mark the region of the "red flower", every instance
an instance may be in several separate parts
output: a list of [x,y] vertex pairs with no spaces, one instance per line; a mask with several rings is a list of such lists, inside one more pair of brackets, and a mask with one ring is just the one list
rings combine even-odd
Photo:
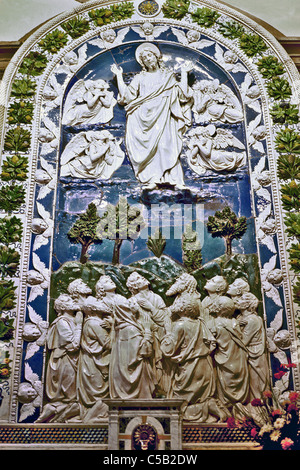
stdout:
[[282,411],[278,409],[276,409],[272,411],[271,414],[273,417],[282,415]]
[[298,411],[298,408],[295,403],[292,403],[288,406],[287,411],[289,412],[294,411]]
[[283,450],[289,450],[294,444],[294,443],[291,438],[286,438],[281,441],[281,445]]
[[290,363],[286,364],[283,364],[281,365],[287,368],[293,368],[297,367],[295,363]]
[[254,439],[255,439],[258,433],[259,432],[255,429],[257,428],[252,428],[250,432],[251,437]]
[[235,419],[236,418],[230,417],[227,420],[227,427],[230,428],[234,428],[236,426]]
[[281,379],[283,375],[284,375],[288,372],[287,371],[283,372],[285,371],[280,371],[276,373],[274,373],[274,377],[277,379]]
[[272,398],[272,392],[268,390],[266,391],[264,391],[263,394],[264,398]]
[[262,403],[261,399],[257,398],[255,400],[254,398],[251,402],[251,405],[254,406],[263,406],[263,401]]
[[297,392],[292,392],[289,394],[289,398],[291,402],[295,402],[297,401],[299,397],[299,393]]

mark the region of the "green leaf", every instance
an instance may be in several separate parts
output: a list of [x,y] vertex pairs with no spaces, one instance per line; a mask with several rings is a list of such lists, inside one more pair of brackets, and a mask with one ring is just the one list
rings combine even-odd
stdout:
[[1,177],[3,181],[7,181],[14,180],[23,181],[27,179],[28,157],[17,155],[13,155],[12,157],[8,157],[3,161]]
[[225,23],[221,23],[219,30],[223,36],[233,39],[240,38],[244,33],[245,35],[245,31],[242,25],[236,22],[229,22]]
[[263,40],[259,35],[253,34],[244,34],[239,38],[239,42],[240,48],[244,51],[247,56],[252,57],[263,52],[267,49],[267,46]]
[[57,53],[60,49],[64,47],[68,42],[68,38],[67,34],[62,31],[58,30],[60,29],[55,29],[55,30],[49,33],[41,40],[38,43],[42,50],[47,51],[53,54]]
[[300,213],[290,213],[289,215],[285,217],[286,233],[290,236],[294,236],[299,239],[300,237]]
[[0,219],[0,243],[7,245],[13,243],[20,242],[22,238],[23,225],[21,221],[18,217],[14,216],[9,217],[7,216]]
[[273,56],[263,56],[256,64],[258,68],[264,79],[271,79],[278,76],[283,74],[285,71],[283,65],[279,63],[277,57]]
[[208,28],[214,25],[219,17],[220,17],[220,14],[215,11],[210,9],[206,7],[202,7],[204,8],[199,8],[193,12],[191,14],[192,21],[193,21],[202,26]]
[[9,247],[5,246],[0,246],[0,271],[2,279],[8,276],[11,277],[15,275],[19,265],[20,258],[20,254],[15,250]]
[[0,188],[0,209],[1,209],[7,212],[11,212],[18,209],[25,201],[25,189],[20,185],[12,184],[8,186],[4,186]]
[[43,54],[39,53],[40,52],[31,51],[24,59],[19,69],[20,73],[33,76],[37,76],[42,74],[47,65],[48,61],[47,57]]
[[165,17],[169,18],[180,19],[181,19],[188,13],[190,2],[189,0],[167,0],[162,6],[162,11]]
[[72,39],[75,39],[83,35],[89,31],[90,30],[90,26],[88,21],[84,18],[80,17],[76,17],[76,18],[70,20],[62,24],[61,26],[65,31],[66,33],[70,35]]
[[300,156],[296,155],[290,154],[288,155],[281,155],[278,157],[277,164],[277,174],[279,178],[285,180],[296,179],[300,179]]
[[300,134],[293,130],[293,129],[286,128],[277,133],[277,134],[275,138],[276,148],[277,151],[283,153],[300,153]]
[[5,136],[4,149],[10,151],[20,152],[24,152],[28,150],[30,146],[31,136],[31,135],[29,131],[18,126],[18,127],[9,130]]
[[26,102],[22,100],[21,101],[17,101],[11,104],[8,111],[8,123],[11,124],[30,124],[32,120],[33,116],[34,106],[32,102]]
[[282,200],[283,208],[288,211],[292,211],[295,210],[299,211],[300,209],[300,184],[295,182],[295,180],[292,180],[291,182],[281,186],[280,190],[282,195]]
[[283,100],[287,99],[291,96],[292,92],[289,82],[285,79],[281,78],[273,78],[267,85],[267,89],[270,97],[274,98],[276,100]]
[[12,87],[11,95],[20,98],[20,99],[28,97],[32,97],[35,94],[36,90],[36,83],[29,79],[25,78],[23,79],[18,79],[13,82]]
[[289,103],[283,102],[279,104],[275,104],[271,110],[270,113],[273,119],[274,123],[287,124],[297,124],[299,121],[299,109],[297,105],[293,105]]
[[11,280],[3,280],[1,281],[0,282],[0,311],[6,310],[10,310],[15,307],[16,303],[16,286],[15,286],[13,281]]

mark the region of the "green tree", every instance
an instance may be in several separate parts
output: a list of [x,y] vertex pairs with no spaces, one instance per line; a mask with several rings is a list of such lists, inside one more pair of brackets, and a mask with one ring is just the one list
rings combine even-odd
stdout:
[[232,241],[235,239],[240,239],[245,233],[247,229],[247,221],[246,217],[239,217],[227,206],[221,211],[216,211],[215,216],[209,216],[207,224],[207,228],[209,233],[211,233],[212,237],[221,237],[225,240],[226,248],[226,254],[231,256],[232,252]]
[[140,232],[145,225],[145,222],[139,209],[136,207],[129,205],[126,197],[120,197],[119,202],[115,205],[109,204],[98,225],[97,230],[97,235],[99,239],[107,239],[114,240],[114,247],[113,251],[112,264],[115,265],[119,264],[120,258],[120,252],[121,246],[124,240],[133,240],[139,237]]
[[148,249],[158,258],[160,258],[166,246],[166,238],[162,235],[162,231],[159,229],[157,229],[153,236],[149,236],[148,238],[147,245]]
[[185,230],[182,237],[182,253],[183,263],[189,273],[199,269],[202,263],[202,259],[201,244],[196,231],[194,231],[191,225],[188,225]]
[[91,245],[97,243],[97,244],[102,243],[102,239],[99,239],[97,235],[97,226],[100,220],[100,216],[98,214],[96,205],[94,203],[90,203],[86,211],[78,217],[74,224],[71,228],[68,233],[68,237],[71,242],[76,244],[80,243],[82,247],[81,249],[80,262],[83,264],[87,262],[88,258],[88,251]]

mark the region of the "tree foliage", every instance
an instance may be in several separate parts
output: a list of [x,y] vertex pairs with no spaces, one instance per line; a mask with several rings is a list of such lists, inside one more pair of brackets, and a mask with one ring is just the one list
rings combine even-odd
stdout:
[[227,206],[221,211],[216,211],[215,216],[209,216],[207,224],[207,228],[212,237],[220,237],[224,238],[226,245],[226,254],[231,256],[232,252],[232,241],[235,239],[240,239],[245,233],[247,229],[247,219],[245,216],[239,217]]
[[98,214],[96,205],[94,203],[90,203],[86,211],[78,217],[74,224],[69,231],[67,235],[69,239],[72,243],[80,243],[82,247],[81,251],[80,262],[84,264],[88,259],[88,255],[87,253],[90,246],[95,243],[101,243],[102,239],[98,238],[97,231],[97,226],[100,220],[100,216]]

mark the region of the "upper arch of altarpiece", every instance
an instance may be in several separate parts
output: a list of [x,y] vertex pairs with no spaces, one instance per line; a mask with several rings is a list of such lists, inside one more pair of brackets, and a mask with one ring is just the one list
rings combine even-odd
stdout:
[[[108,275],[116,283],[118,295],[129,300],[130,292],[125,280],[135,271],[148,279],[151,288],[170,307],[173,299],[166,296],[167,289],[185,272],[197,279],[197,289],[204,304],[208,294],[207,281],[221,275],[230,286],[238,278],[245,278],[258,301],[258,316],[262,317],[266,335],[268,370],[273,386],[281,396],[290,390],[299,390],[299,268],[299,169],[299,76],[292,61],[276,40],[265,29],[234,10],[211,0],[183,2],[150,0],[129,2],[91,1],[46,23],[26,41],[9,64],[1,85],[0,119],[2,124],[0,210],[1,319],[0,340],[0,421],[4,423],[35,423],[51,399],[46,392],[49,363],[49,331],[58,316],[55,301],[61,294],[67,294],[71,281],[81,278],[92,291],[101,276]],[[150,116],[138,115],[127,96],[149,86],[137,49],[143,53],[148,48],[156,58],[159,50],[162,68],[154,78],[167,95],[156,94],[155,106],[171,101],[169,118],[163,117],[167,104],[159,112],[155,135],[138,126]],[[100,219],[108,207],[117,207],[120,197],[139,210],[136,214],[149,224],[145,227],[139,218],[137,234],[113,237],[87,232],[80,238],[78,223],[93,223],[95,206]],[[183,206],[195,212],[191,219],[200,243],[196,263],[185,253],[181,235],[176,237],[168,225],[170,207],[176,224],[182,224],[182,214],[176,219]],[[246,228],[235,232],[225,254],[224,232],[217,226],[216,213],[230,208],[231,216],[246,222]],[[161,208],[164,243],[148,243],[158,226],[156,208]],[[174,82],[171,88],[162,82],[171,70]],[[170,141],[177,152],[169,153]],[[89,217],[79,219],[90,208]],[[145,113],[154,113],[149,105]]]

